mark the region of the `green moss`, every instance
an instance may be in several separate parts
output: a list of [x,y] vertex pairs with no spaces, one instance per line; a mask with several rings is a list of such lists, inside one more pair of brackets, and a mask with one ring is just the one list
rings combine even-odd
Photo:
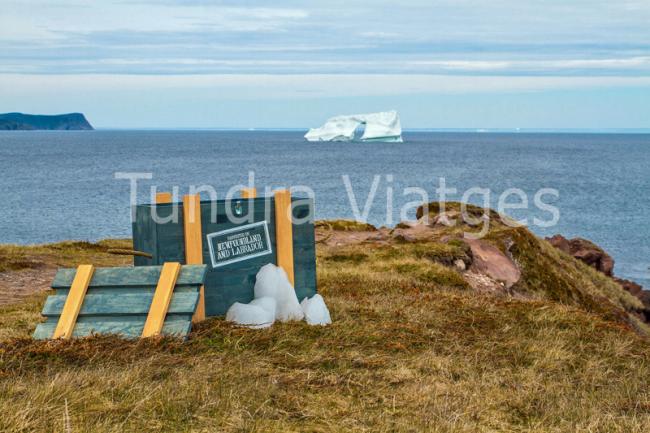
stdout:
[[471,262],[471,250],[467,244],[463,242],[458,244],[431,242],[426,243],[413,244],[406,248],[407,252],[418,258],[422,258],[448,266],[452,266],[456,260],[461,260],[467,264]]
[[[460,212],[464,209],[468,216],[475,218],[480,218],[487,214],[491,219],[500,220],[501,216],[495,211],[491,209],[486,209],[475,205],[456,202],[444,202],[444,211],[449,212],[453,211]],[[437,202],[431,202],[427,205],[419,206],[416,211],[416,218],[420,218],[425,215],[425,210],[427,210],[430,217],[433,217],[440,214],[443,203]]]
[[434,283],[440,287],[454,288],[469,289],[469,285],[459,272],[452,268],[434,264],[415,274],[417,280],[430,283]]
[[[447,243],[427,241],[414,243],[406,242],[399,242],[387,245],[382,245],[374,249],[372,253],[372,260],[380,261],[404,258],[425,259],[431,262],[439,263],[448,266],[452,266],[456,260],[460,259],[467,264],[471,263],[471,250],[464,242],[454,243]],[[359,250],[364,249],[365,245],[358,245]]]
[[397,272],[401,274],[405,274],[409,275],[418,273],[423,271],[424,267],[426,270],[426,266],[421,263],[415,262],[407,262],[405,263],[399,263],[392,265],[387,266],[388,269],[393,269]]
[[347,262],[355,264],[358,264],[367,260],[368,259],[368,255],[364,253],[356,252],[351,252],[349,253],[342,253],[334,254],[330,255],[325,258],[326,261],[335,262]]
[[337,220],[326,220],[316,221],[315,226],[317,228],[338,231],[375,231],[378,229],[373,225],[352,220],[347,220],[339,219]]

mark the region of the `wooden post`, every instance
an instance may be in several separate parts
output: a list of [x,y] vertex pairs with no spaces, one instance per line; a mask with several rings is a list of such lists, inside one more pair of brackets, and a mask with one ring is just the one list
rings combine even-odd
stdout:
[[52,338],[56,339],[59,338],[68,339],[72,336],[79,312],[80,312],[83,301],[94,272],[94,265],[80,265],[78,268],[69,291],[63,308]]
[[157,204],[161,204],[172,203],[172,194],[169,192],[158,192],[156,195],[156,202]]
[[287,274],[289,280],[294,286],[294,267],[293,246],[291,198],[291,194],[289,190],[280,190],[275,192],[275,221],[276,237],[277,265],[283,268]]
[[241,197],[245,199],[253,198],[257,198],[257,193],[256,188],[245,188],[241,189]]
[[[183,200],[184,230],[186,264],[203,264],[202,233],[201,219],[200,196],[196,194],[194,195],[184,195]],[[196,323],[205,320],[205,302],[204,287],[201,285],[198,305],[192,320]]]
[[161,333],[173,294],[174,287],[181,270],[181,263],[173,262],[166,262],[163,266],[147,317],[142,332],[141,337],[149,337],[157,335]]

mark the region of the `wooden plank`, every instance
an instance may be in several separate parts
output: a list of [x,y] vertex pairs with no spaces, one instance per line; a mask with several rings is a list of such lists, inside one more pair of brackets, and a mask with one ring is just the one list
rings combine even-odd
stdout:
[[54,339],[60,338],[67,339],[71,337],[88,287],[92,278],[94,271],[94,265],[80,265],[78,268],[56,327],[53,334]]
[[[89,287],[121,287],[144,286],[156,286],[162,269],[162,266],[138,266],[130,267],[100,268],[96,269]],[[177,283],[179,285],[185,285],[190,284],[199,285],[203,283],[207,269],[207,265],[186,265],[182,267]],[[59,269],[51,286],[53,289],[65,289],[71,286],[75,273],[75,269]]]
[[172,203],[172,199],[173,199],[172,193],[168,192],[158,192],[156,195],[155,200],[156,198],[156,204],[163,204]]
[[[148,288],[147,292],[137,293],[123,293],[118,289],[111,289],[111,293],[101,293],[95,294],[88,290],[78,316],[121,315],[131,315],[136,314],[147,315],[150,309],[154,295],[154,289]],[[168,309],[167,314],[193,314],[198,302],[198,287],[192,287],[193,292],[178,292],[178,285],[174,290]],[[47,317],[60,316],[67,297],[64,293],[49,296],[46,300],[41,314]]]
[[[200,196],[196,194],[194,195],[185,195],[183,198],[183,209],[185,256],[186,264],[203,264],[202,232],[201,219],[201,209]],[[204,289],[202,286],[200,290],[199,304],[193,318],[193,322],[199,322],[205,320],[205,300]]]
[[172,297],[177,278],[180,272],[181,267],[180,263],[174,262],[169,262],[164,264],[156,290],[154,294],[150,308],[142,333],[141,337],[150,337],[160,334],[165,320]]
[[[89,287],[86,293],[86,297],[97,295],[109,295],[114,297],[136,295],[134,294],[140,295],[144,294],[152,298],[155,291],[156,286],[139,286],[117,287],[95,287],[89,286]],[[197,293],[200,285],[196,284],[192,285],[181,285],[177,283],[173,293]],[[61,295],[66,297],[69,290],[68,288],[55,289],[55,296]],[[150,305],[150,298],[148,305]]]
[[[137,338],[141,335],[146,317],[146,315],[135,315],[131,316],[93,316],[79,317],[78,322],[73,331],[72,337],[83,337],[95,334],[115,334],[129,338]],[[165,321],[161,334],[164,335],[180,337],[186,337],[191,329],[191,314],[186,315],[168,315]],[[56,324],[55,318],[49,318],[46,322],[38,324],[32,338],[39,339],[48,339],[52,337]]]
[[241,197],[245,199],[254,198],[258,197],[257,196],[257,192],[256,188],[245,188],[241,189]]
[[133,245],[134,250],[146,252],[151,254],[152,258],[137,256],[132,257],[134,266],[147,266],[157,264],[156,258],[157,254],[156,226],[151,214],[152,208],[150,207],[136,206],[135,218],[132,223]]
[[199,195],[186,195],[183,199],[184,234],[185,239],[186,257],[187,264],[203,264],[201,222],[201,212],[200,199]]
[[281,267],[285,270],[292,285],[294,284],[294,268],[293,245],[293,228],[291,214],[291,196],[290,191],[286,190],[275,191],[275,221],[277,260],[277,265]]
[[[302,224],[293,226],[294,244],[295,288],[297,296],[300,301],[306,297],[313,297],[317,292],[316,262],[315,239],[314,223],[310,221]],[[301,218],[307,216],[311,211],[309,207],[314,205],[310,202],[309,206],[305,205],[299,205],[295,207],[301,212],[294,212],[294,216],[299,214]]]

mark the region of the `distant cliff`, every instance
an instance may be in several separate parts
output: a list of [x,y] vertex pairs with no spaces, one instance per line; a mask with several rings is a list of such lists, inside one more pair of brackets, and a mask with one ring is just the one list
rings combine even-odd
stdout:
[[6,113],[0,115],[0,130],[92,130],[94,129],[82,113],[73,113],[57,115],[34,115],[19,113]]

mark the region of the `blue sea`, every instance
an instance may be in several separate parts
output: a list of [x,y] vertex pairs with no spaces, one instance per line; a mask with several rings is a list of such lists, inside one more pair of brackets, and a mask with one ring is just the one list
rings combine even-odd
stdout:
[[[181,194],[187,193],[190,185],[211,185],[223,199],[231,186],[248,183],[251,171],[259,192],[268,187],[306,186],[315,192],[316,218],[355,218],[351,201],[353,197],[361,214],[366,207],[369,223],[392,226],[399,221],[401,209],[412,217],[414,207],[408,204],[421,199],[423,190],[431,200],[437,200],[441,177],[447,188],[457,191],[446,195],[448,200],[460,200],[465,192],[475,192],[465,198],[480,205],[487,199],[495,208],[503,194],[513,187],[521,191],[506,196],[505,203],[528,203],[528,209],[515,209],[507,212],[517,219],[526,218],[532,231],[543,237],[557,233],[588,238],[605,248],[616,260],[615,274],[650,287],[650,134],[513,133],[405,132],[404,143],[312,143],[304,141],[301,131],[21,131],[0,133],[0,188],[3,200],[0,209],[0,243],[34,244],[70,239],[89,240],[130,236],[130,181],[116,178],[115,172],[150,173],[151,179],[138,181],[137,201],[149,203],[152,185],[163,191],[178,185]],[[552,227],[542,226],[553,219],[548,205],[559,210],[559,221]],[[557,195],[547,192],[539,197],[543,206],[535,205],[535,196],[542,188],[557,190]]]

